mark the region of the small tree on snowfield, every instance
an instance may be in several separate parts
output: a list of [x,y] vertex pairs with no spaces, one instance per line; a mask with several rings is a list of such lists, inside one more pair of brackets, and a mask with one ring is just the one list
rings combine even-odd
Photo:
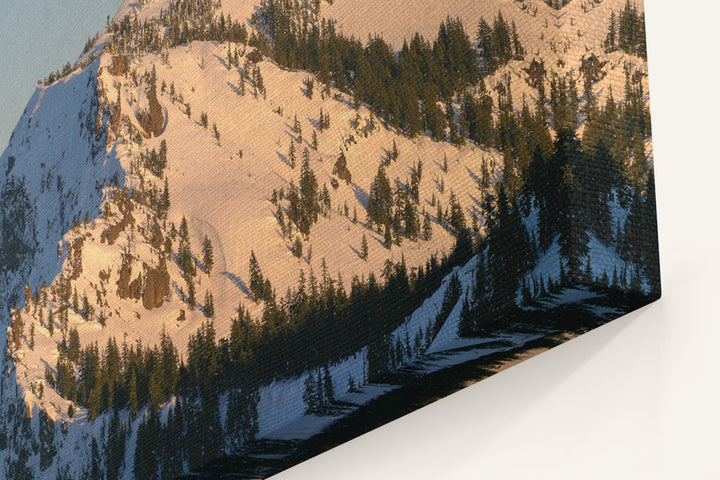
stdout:
[[217,124],[214,123],[213,126],[213,135],[219,146],[220,144],[220,133],[217,127]]
[[293,247],[293,253],[297,258],[301,258],[302,257],[303,249],[302,241],[299,235],[298,235],[295,240]]
[[263,298],[264,282],[262,272],[253,250],[251,254],[249,262],[250,290],[255,300],[258,301]]
[[203,261],[204,269],[208,276],[211,274],[212,269],[214,265],[214,255],[213,250],[212,243],[208,237],[206,236],[203,243],[202,249]]
[[205,317],[209,318],[213,318],[215,313],[214,310],[214,301],[212,293],[206,290],[205,298],[204,313]]
[[291,167],[292,168],[294,169],[296,164],[296,151],[294,142],[291,141],[290,147],[288,155],[288,159]]

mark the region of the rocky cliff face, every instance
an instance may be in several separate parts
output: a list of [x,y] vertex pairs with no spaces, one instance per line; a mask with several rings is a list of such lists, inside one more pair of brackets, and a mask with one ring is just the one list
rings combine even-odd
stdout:
[[[16,376],[16,362],[24,363],[27,356],[21,345],[33,345],[43,337],[27,320],[26,314],[39,313],[37,306],[29,308],[40,297],[34,294],[23,301],[23,293],[40,292],[42,285],[50,285],[66,267],[65,279],[81,276],[83,241],[79,235],[69,242],[65,235],[85,219],[98,216],[106,186],[123,182],[125,174],[113,149],[107,149],[107,126],[111,113],[103,104],[97,76],[99,61],[94,61],[47,86],[39,87],[31,99],[11,138],[10,143],[0,157],[0,325],[9,326],[14,348],[13,359],[2,354],[2,376],[0,382],[0,460],[3,464],[1,477],[21,479],[37,477],[40,452],[36,433],[50,424],[55,430],[55,415],[41,425],[37,404],[24,402],[26,391],[47,397],[51,393],[43,393],[42,381],[35,378],[29,379],[25,387],[21,387],[21,378]],[[0,349],[7,353],[7,339],[4,335],[0,337]],[[59,309],[45,311],[42,315],[58,315]],[[43,443],[41,447],[57,449],[56,445]],[[16,309],[11,319],[10,311],[16,306],[26,308]]]
[[164,257],[157,268],[151,268],[146,264],[142,265],[145,272],[145,283],[142,298],[144,308],[150,310],[158,308],[162,306],[164,302],[170,294],[170,278]]

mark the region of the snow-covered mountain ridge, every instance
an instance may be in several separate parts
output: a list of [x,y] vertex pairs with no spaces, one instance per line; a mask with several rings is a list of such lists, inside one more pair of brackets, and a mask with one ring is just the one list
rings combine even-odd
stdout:
[[[343,90],[323,86],[315,74],[283,67],[247,41],[192,40],[153,51],[113,52],[113,41],[121,34],[111,26],[77,62],[75,71],[36,91],[0,160],[2,223],[0,227],[0,323],[7,326],[0,398],[8,413],[0,422],[0,456],[5,474],[17,478],[92,478],[102,469],[110,476],[109,460],[99,460],[98,445],[107,446],[113,408],[94,411],[61,395],[63,352],[77,337],[79,351],[97,345],[101,353],[114,341],[127,358],[127,348],[155,348],[169,337],[178,357],[189,365],[188,340],[211,318],[216,338],[231,338],[239,310],[258,323],[267,315],[269,300],[257,296],[247,261],[255,257],[280,304],[307,281],[350,287],[351,279],[391,278],[392,266],[401,264],[414,273],[431,259],[452,253],[456,232],[441,218],[456,203],[480,237],[487,227],[480,185],[503,180],[504,152],[469,141],[462,145],[432,140],[429,134],[409,137]],[[396,49],[417,31],[432,39],[445,16],[459,16],[472,33],[480,16],[490,21],[500,12],[517,26],[523,45],[537,45],[521,60],[515,58],[484,80],[495,105],[501,102],[503,88],[512,88],[516,101],[534,102],[538,93],[526,75],[532,59],[539,56],[558,73],[578,76],[585,56],[593,52],[609,63],[595,85],[598,105],[622,91],[627,67],[646,85],[644,60],[618,51],[605,54],[602,48],[609,12],[623,9],[623,0],[575,1],[558,11],[541,2],[500,0],[478,3],[433,4],[422,25],[396,21],[405,17],[387,13],[408,7],[407,2],[389,2],[380,9],[344,0],[321,6],[321,17],[336,20],[340,31],[361,38],[380,32]],[[458,267],[462,293],[445,319],[435,326],[451,276],[390,335],[392,341],[409,344],[397,364],[411,361],[426,350],[436,352],[455,344],[463,301],[471,301],[477,257]],[[401,192],[416,181],[415,216],[429,225],[409,238],[392,238],[368,221],[369,198],[381,163],[393,189]],[[305,373],[279,376],[257,390],[255,434],[265,436],[306,412]],[[290,225],[290,193],[303,182],[303,163],[313,172],[322,208],[307,234]],[[326,367],[336,395],[350,391],[349,377],[359,385],[367,380],[368,349],[362,347]],[[128,435],[115,478],[134,478],[135,445],[148,410],[141,405],[139,413],[122,408],[118,415]],[[124,1],[112,25],[154,23],[173,9],[176,1]],[[185,16],[212,4],[209,16],[237,21],[252,38],[255,1],[192,2]],[[593,236],[590,247],[594,276],[617,274],[626,264],[614,250]],[[555,242],[544,250],[526,281],[560,278],[560,247]],[[169,422],[179,401],[174,395],[162,400],[159,411],[163,422]],[[237,391],[220,394],[221,424],[229,430],[227,409]],[[627,209],[617,204],[612,217],[613,227],[622,228]],[[538,216],[530,212],[523,220],[530,231],[537,229]],[[201,250],[207,241],[212,247],[212,265],[208,265]],[[188,252],[193,273],[189,276],[183,253]],[[230,438],[219,450],[232,452]],[[87,373],[75,364],[78,379]],[[179,460],[180,474],[190,463]],[[429,7],[420,0],[413,8]]]

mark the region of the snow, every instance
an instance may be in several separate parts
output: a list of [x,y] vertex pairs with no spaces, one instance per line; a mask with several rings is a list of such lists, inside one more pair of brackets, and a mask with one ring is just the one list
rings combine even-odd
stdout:
[[448,349],[448,344],[457,339],[460,320],[460,313],[465,299],[471,300],[472,296],[471,292],[474,286],[474,276],[478,258],[477,256],[462,268],[458,275],[458,278],[462,286],[460,298],[452,310],[444,324],[441,328],[433,342],[428,349],[426,353],[433,353]]
[[349,392],[337,398],[340,401],[354,404],[359,406],[366,404],[375,399],[398,388],[398,385],[380,384],[366,384],[354,392]]
[[[318,373],[314,371],[292,379],[274,382],[269,385],[260,388],[260,400],[258,406],[259,437],[276,438],[268,435],[304,415],[307,407],[303,401],[304,383],[309,373],[314,375]],[[348,392],[349,388],[348,380],[351,375],[357,386],[365,384],[365,363],[368,349],[364,349],[345,360],[328,368],[333,382],[333,387],[336,397],[340,398]]]
[[[475,348],[466,348],[462,350],[455,350],[463,340],[447,343],[448,351],[422,355],[402,368],[406,370],[412,369],[415,374],[424,375],[481,358],[491,354],[506,352],[522,346],[533,340],[544,337],[546,333],[510,333],[487,339],[476,340]],[[262,438],[274,440],[306,440],[323,431],[333,423],[375,399],[401,387],[401,385],[367,384],[356,392],[346,394],[337,398],[340,402],[353,404],[342,408],[334,415],[325,415],[321,416],[310,414],[301,416],[273,431],[262,435]],[[494,344],[483,348],[484,344]]]
[[422,371],[426,374],[432,373],[453,366],[458,365],[487,356],[491,354],[506,352],[522,346],[530,341],[544,337],[546,333],[523,334],[523,333],[502,334],[493,340],[502,343],[502,346],[488,347],[483,348],[481,343],[477,348],[440,352],[423,359],[420,364]]
[[266,434],[262,435],[262,438],[272,440],[306,440],[323,431],[333,423],[351,412],[377,398],[400,387],[395,385],[367,384],[355,392],[345,394],[335,399],[338,401],[353,404],[337,410],[336,415],[321,415],[309,414],[298,417],[281,427]]
[[[185,216],[188,221],[193,252],[197,255],[205,235],[212,240],[216,260],[212,275],[198,274],[197,298],[202,299],[206,290],[214,294],[216,316],[214,324],[218,337],[227,336],[239,303],[258,316],[262,307],[249,298],[247,272],[251,249],[279,294],[296,285],[301,270],[319,275],[323,258],[332,276],[342,275],[347,289],[353,276],[381,272],[387,260],[404,261],[411,267],[424,264],[430,255],[450,252],[454,236],[433,221],[433,241],[408,242],[385,249],[382,237],[364,225],[367,195],[381,158],[396,140],[401,157],[387,169],[392,181],[406,182],[416,161],[424,162],[419,202],[434,219],[433,196],[446,206],[453,190],[469,217],[478,212],[477,178],[484,160],[495,166],[490,178],[501,178],[501,154],[469,144],[459,148],[424,136],[409,140],[376,119],[378,128],[365,139],[351,126],[356,114],[348,97],[334,90],[323,100],[317,90],[311,100],[302,93],[307,72],[286,70],[267,60],[258,63],[267,87],[267,98],[253,96],[249,80],[245,97],[237,94],[240,71],[225,66],[226,44],[195,42],[168,50],[167,63],[154,53],[131,59],[131,68],[141,74],[155,66],[159,84],[173,85],[193,111],[189,119],[182,104],[157,91],[166,120],[162,135],[133,145],[127,126],[108,139],[95,127],[109,124],[112,105],[119,96],[124,123],[139,129],[136,113],[147,104],[144,83],[110,74],[111,55],[101,50],[109,35],[101,32],[93,48],[75,64],[89,64],[35,92],[0,160],[4,168],[14,156],[13,169],[0,168],[0,187],[11,177],[24,178],[30,202],[35,206],[36,253],[18,274],[0,273],[0,304],[3,323],[11,306],[24,306],[20,296],[26,284],[35,292],[42,285],[57,286],[60,273],[70,274],[69,246],[83,237],[82,272],[71,283],[81,296],[105,289],[108,317],[106,327],[70,314],[70,328],[77,328],[83,347],[96,341],[102,349],[109,338],[153,346],[164,330],[184,356],[188,337],[206,320],[200,310],[189,311],[178,293],[184,283],[175,262],[167,262],[171,280],[171,295],[161,307],[147,312],[139,301],[118,299],[115,286],[125,249],[138,259],[132,274],[137,275],[142,263],[157,266],[157,254],[141,235],[150,228],[151,211],[139,206],[133,213],[136,223],[122,232],[113,246],[102,241],[102,233],[121,218],[113,205],[108,219],[100,216],[114,180],[126,188],[162,181],[135,173],[131,166],[138,154],[167,142],[171,206],[165,234]],[[566,71],[577,70],[581,56],[601,45],[610,11],[623,9],[624,0],[605,0],[583,16],[579,0],[567,6],[563,17],[540,1],[473,1],[386,0],[380,9],[371,2],[336,1],[321,8],[324,17],[338,19],[340,31],[362,39],[379,32],[397,49],[415,30],[432,39],[445,15],[460,16],[472,39],[479,16],[492,20],[498,11],[517,23],[523,44],[532,48],[527,59],[540,55],[548,62],[563,59]],[[26,339],[10,361],[1,354],[0,405],[12,405],[21,398],[30,409],[34,432],[40,408],[58,424],[68,425],[54,466],[39,473],[35,455],[30,460],[37,478],[54,478],[57,465],[69,465],[71,474],[78,478],[90,455],[91,438],[102,439],[107,413],[90,422],[84,409],[77,407],[74,419],[67,416],[68,402],[45,383],[45,370],[56,366],[59,327],[51,337],[37,310],[22,311],[26,329],[35,325],[35,346],[31,350]],[[315,129],[320,108],[331,115],[331,129],[318,133],[319,152],[311,151],[311,166],[320,184],[330,187],[332,211],[315,225],[303,251],[312,247],[312,258],[295,259],[280,233],[269,198],[273,190],[298,184],[299,167],[292,169],[286,162],[295,114],[301,123],[304,141],[296,146],[298,162]],[[403,360],[429,372],[515,346],[534,338],[518,334],[479,339],[457,338],[461,304],[473,290],[475,259],[455,270],[462,286],[461,297],[426,352],[414,350]],[[259,419],[261,438],[308,438],[338,417],[304,416],[303,394],[305,375],[279,380],[260,388]],[[365,383],[366,349],[329,368],[338,400],[359,406],[397,387]],[[411,343],[436,319],[451,275],[392,335],[394,340]],[[600,102],[612,87],[618,98],[623,89],[625,61],[646,69],[643,61],[617,52],[609,55],[610,72],[598,87]],[[593,274],[620,272],[626,265],[613,250],[591,235],[590,244]],[[124,0],[116,16],[137,15],[140,21],[154,17],[169,5],[169,0]],[[505,73],[511,73],[515,98],[533,94],[520,75],[524,62],[514,61],[487,81],[491,89]],[[554,241],[530,275],[556,278],[559,274],[559,246]],[[344,146],[354,184],[331,189],[333,163]],[[222,12],[244,20],[254,12],[256,0],[223,0]],[[133,424],[124,463],[132,465],[136,432],[143,413],[132,421],[124,410],[120,419]],[[589,299],[590,292],[566,290],[551,302],[569,302]],[[628,212],[616,200],[611,206],[614,225],[623,225]],[[220,143],[198,121],[203,111],[220,132]],[[363,234],[369,239],[368,260],[357,254]],[[347,203],[350,214],[357,208],[357,224],[336,211]],[[537,211],[524,220],[529,231],[537,229]],[[521,5],[537,6],[537,18],[521,10]],[[362,125],[371,117],[364,105],[358,111]],[[12,415],[0,415],[0,428],[6,427]],[[350,376],[361,391],[348,392]],[[0,350],[6,352],[7,338],[0,334]],[[448,157],[448,172],[441,171],[442,158]],[[100,282],[101,272],[110,272],[109,282]],[[593,307],[597,313],[612,314],[606,307]],[[186,321],[178,322],[179,311],[186,310]],[[437,186],[441,178],[447,187],[442,194]],[[14,454],[0,451],[0,462]],[[409,8],[424,15],[406,15]],[[125,469],[124,479],[132,476],[131,468]],[[352,134],[358,143],[345,144]],[[161,412],[166,416],[172,401]]]
[[[537,302],[541,307],[552,308],[560,305],[578,303],[600,297],[597,293],[585,289],[577,288],[567,288],[562,290],[559,294],[551,294],[547,297],[539,300]],[[535,307],[531,307],[528,309],[539,309]]]
[[339,418],[338,416],[320,416],[312,415],[305,415],[294,421],[268,434],[263,438],[275,440],[305,440],[310,438],[327,427]]

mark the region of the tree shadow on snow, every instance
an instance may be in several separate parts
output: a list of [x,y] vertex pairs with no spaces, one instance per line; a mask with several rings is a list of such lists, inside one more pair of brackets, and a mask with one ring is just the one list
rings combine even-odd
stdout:
[[358,258],[363,259],[361,252],[351,245],[349,243],[348,246],[352,251],[352,252],[358,256]]
[[250,297],[250,293],[249,289],[245,283],[241,278],[234,274],[229,272],[221,272],[221,274],[227,278],[244,294]]
[[363,208],[367,209],[368,201],[369,196],[367,192],[357,185],[358,184],[353,183],[352,186],[353,193],[358,202],[363,206]]

